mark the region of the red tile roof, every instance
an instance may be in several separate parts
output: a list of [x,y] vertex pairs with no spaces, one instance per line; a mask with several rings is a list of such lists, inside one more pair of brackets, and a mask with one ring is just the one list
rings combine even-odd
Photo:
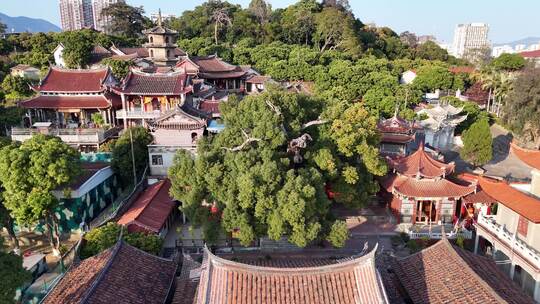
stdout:
[[487,194],[485,191],[481,190],[477,190],[477,192],[475,193],[470,194],[464,197],[463,198],[464,201],[468,203],[485,203],[490,204],[495,203],[498,201],[497,200]]
[[493,260],[487,257],[479,256],[452,245],[446,238],[437,243],[417,253],[397,261],[393,267],[400,282],[410,297],[413,303],[447,304],[460,303],[505,303],[520,304],[533,303],[533,299],[523,293],[517,285],[504,273],[499,269]]
[[104,304],[116,303],[149,304],[159,304],[164,303],[171,290],[171,284],[175,277],[177,263],[146,253],[121,241],[113,247],[97,255],[74,264],[45,298],[42,303],[47,304],[72,304],[81,303]]
[[532,150],[519,147],[518,145],[513,142],[511,144],[511,149],[512,153],[518,157],[518,158],[529,166],[536,169],[540,170],[540,150]]
[[382,181],[382,185],[389,193],[397,193],[409,197],[426,197],[430,198],[457,197],[462,197],[472,193],[476,190],[476,185],[464,186],[456,184],[446,179],[417,179],[413,177],[403,176],[392,174]]
[[282,268],[254,266],[226,260],[213,255],[206,251],[202,267],[199,287],[195,303],[202,304],[269,303],[333,303],[337,304],[354,303],[386,303],[384,288],[375,267],[375,248],[367,255],[336,264],[316,267]]
[[525,58],[540,58],[540,50],[537,50],[533,51],[526,51],[518,54]]
[[432,178],[433,177],[439,177],[450,174],[454,171],[455,165],[453,162],[448,164],[436,160],[428,153],[424,149],[424,145],[421,144],[418,150],[414,153],[408,156],[394,159],[388,159],[390,167],[391,167],[401,174],[412,177],[416,177],[416,176]]
[[39,86],[34,88],[38,91],[43,92],[70,93],[90,93],[101,92],[105,90],[103,83],[109,75],[110,71],[108,68],[99,69],[77,70],[62,69],[55,67],[51,67],[47,75],[41,82]]
[[486,193],[500,203],[534,223],[540,223],[540,199],[527,194],[514,188],[504,181],[500,181],[482,176],[478,176],[479,184]]
[[132,70],[125,79],[121,87],[113,90],[121,93],[139,95],[180,95],[190,89],[185,87],[187,76],[184,72],[166,73],[146,73],[134,70]]
[[59,109],[103,109],[111,107],[116,108],[121,106],[121,101],[119,96],[115,94],[101,94],[99,95],[41,95],[21,103],[21,106],[25,108]]
[[132,205],[122,216],[118,221],[118,224],[125,225],[128,227],[128,231],[132,232],[137,231],[148,231],[156,233],[159,233],[164,224],[171,213],[176,206],[176,204],[170,196],[169,191],[171,185],[169,180],[165,179],[148,187]]
[[220,112],[219,108],[220,102],[221,101],[205,100],[204,100],[200,103],[199,108],[200,110],[206,113],[211,114],[219,114]]
[[209,56],[191,56],[178,63],[176,66],[178,67],[183,66],[186,62],[191,63],[197,67],[198,71],[198,76],[205,79],[214,79],[233,78],[237,78],[245,76],[247,72],[239,66],[233,65],[228,63],[224,61],[220,58],[215,55],[211,55]]
[[81,165],[82,169],[82,173],[67,187],[74,190],[76,190],[80,187],[99,171],[110,166],[110,164],[109,163],[101,162],[82,162]]
[[246,80],[246,83],[262,84],[272,79],[270,78],[272,77],[266,76],[258,75],[254,75],[252,76]]
[[148,49],[147,49],[143,47],[132,48],[124,47],[119,47],[118,50],[119,50],[126,55],[130,55],[135,54],[140,58],[149,57],[149,54]]

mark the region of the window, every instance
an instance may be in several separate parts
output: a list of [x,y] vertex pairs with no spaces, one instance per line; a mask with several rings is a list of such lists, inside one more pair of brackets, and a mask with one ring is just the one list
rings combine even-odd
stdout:
[[153,38],[151,35],[149,38],[149,42],[152,43],[153,43]]
[[163,166],[163,156],[161,155],[151,155],[151,162],[152,166]]
[[518,233],[525,237],[527,236],[528,228],[528,221],[525,217],[521,216],[519,218],[517,230]]

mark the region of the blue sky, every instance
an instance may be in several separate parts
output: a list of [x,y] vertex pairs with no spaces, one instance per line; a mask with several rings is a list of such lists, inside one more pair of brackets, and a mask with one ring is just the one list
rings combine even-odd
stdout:
[[[540,36],[540,18],[537,14],[540,10],[540,1],[536,0],[349,0],[356,16],[364,22],[374,22],[378,25],[391,26],[397,33],[407,30],[422,34],[433,34],[439,39],[448,42],[452,38],[454,26],[458,23],[485,22],[491,25],[490,38],[494,43],[507,42],[531,36]],[[0,0],[0,12],[13,16],[18,16],[22,15],[45,19],[59,25],[58,0]],[[131,5],[144,6],[147,13],[157,11],[160,7],[164,13],[171,13],[178,14],[203,2],[203,0],[126,0]],[[269,0],[273,7],[284,7],[296,1],[292,0]],[[229,0],[247,7],[250,0]]]

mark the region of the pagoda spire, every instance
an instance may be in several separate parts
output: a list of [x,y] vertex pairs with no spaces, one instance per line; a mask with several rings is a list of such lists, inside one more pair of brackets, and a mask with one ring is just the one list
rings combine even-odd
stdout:
[[162,25],[162,20],[161,9],[159,9],[158,12],[158,26],[161,27]]

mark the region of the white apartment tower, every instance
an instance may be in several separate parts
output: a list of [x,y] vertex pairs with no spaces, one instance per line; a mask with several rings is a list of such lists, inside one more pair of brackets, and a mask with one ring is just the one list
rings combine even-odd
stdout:
[[124,3],[124,0],[92,0],[94,27],[96,30],[104,32],[108,32],[108,28],[110,24],[111,21],[109,17],[105,17],[101,15],[102,10],[112,4],[118,3],[120,2]]
[[85,28],[89,28],[93,27],[93,18],[94,20],[91,0],[60,0],[59,8],[60,7],[61,24],[64,31],[76,30]]
[[488,39],[489,26],[484,23],[472,23],[468,24],[459,24],[456,26],[452,48],[452,55],[461,58],[465,55],[472,50],[485,48],[490,47],[490,43]]

